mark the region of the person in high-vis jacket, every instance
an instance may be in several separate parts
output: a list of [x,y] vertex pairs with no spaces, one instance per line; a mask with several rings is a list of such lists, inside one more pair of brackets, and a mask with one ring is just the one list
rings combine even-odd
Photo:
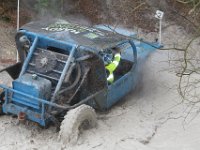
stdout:
[[115,53],[114,56],[113,61],[109,64],[105,66],[106,70],[108,71],[108,75],[107,80],[109,84],[110,82],[110,84],[114,82],[114,72],[117,68],[119,65],[121,59],[121,55],[119,51]]

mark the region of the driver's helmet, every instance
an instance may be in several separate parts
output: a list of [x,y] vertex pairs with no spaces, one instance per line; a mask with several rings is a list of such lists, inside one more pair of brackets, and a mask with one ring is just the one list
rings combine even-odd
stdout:
[[101,57],[102,57],[102,58],[104,62],[104,64],[105,66],[110,64],[111,62],[112,64],[113,57],[113,53],[111,49],[106,49],[108,50],[101,51],[99,52]]

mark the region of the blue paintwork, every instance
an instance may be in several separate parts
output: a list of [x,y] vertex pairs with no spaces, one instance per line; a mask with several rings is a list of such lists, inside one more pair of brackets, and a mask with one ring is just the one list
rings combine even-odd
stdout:
[[[30,93],[25,93],[23,88],[23,91],[17,90],[18,89],[14,90],[13,88],[9,88],[5,86],[1,85],[0,86],[0,87],[4,89],[5,95],[5,101],[3,105],[3,112],[7,114],[13,114],[17,115],[21,112],[23,112],[26,114],[26,118],[33,121],[38,123],[43,126],[45,126],[47,125],[49,121],[49,117],[45,117],[45,106],[49,105],[56,107],[54,106],[56,105],[46,100],[38,98],[33,95],[35,93],[28,94]],[[21,97],[23,99],[17,99]],[[31,102],[28,103],[28,100],[29,101]],[[38,105],[39,103],[39,107],[37,107]],[[24,101],[25,99],[27,102]]]
[[[140,65],[145,62],[150,53],[154,52],[156,49],[156,47],[159,48],[159,45],[155,43],[146,43],[139,41],[133,40],[135,46],[127,48],[127,53],[129,53],[125,55],[127,55],[127,60],[130,60],[129,57],[132,56],[133,61],[134,60],[133,58],[135,56],[137,56],[136,60],[137,59],[136,63],[128,73],[112,84],[108,87],[108,94],[106,108],[110,108],[112,106],[116,103],[126,95],[132,90],[135,88],[138,82],[140,74],[139,73],[139,67],[141,67]],[[132,51],[137,53],[137,55],[135,53],[134,55],[130,52]]]
[[36,36],[30,49],[30,52],[28,54],[27,58],[26,58],[21,71],[20,74],[21,77],[25,72],[27,68],[32,56],[33,56],[34,50],[36,49],[38,41],[38,37]]
[[[51,98],[47,96],[43,96],[50,91],[51,84],[45,79],[40,78],[38,81],[34,81],[31,77],[26,75],[26,70],[34,51],[36,47],[44,48],[45,49],[50,46],[59,48],[65,50],[68,54],[78,45],[70,42],[59,41],[46,36],[40,34],[36,34],[25,30],[21,30],[20,32],[26,35],[30,39],[31,43],[33,43],[29,51],[29,53],[23,65],[20,75],[19,79],[13,81],[13,88],[9,88],[1,84],[0,87],[4,89],[5,93],[5,102],[3,105],[3,112],[17,115],[21,112],[25,112],[28,119],[38,123],[43,126],[47,125],[49,121],[49,116],[46,116],[46,111],[45,106],[57,107],[61,107],[51,101]],[[104,90],[104,94],[96,97],[98,104],[99,102],[100,109],[107,109],[112,106],[122,98],[136,86],[138,79],[138,61],[143,61],[151,52],[156,51],[154,50],[160,46],[156,43],[151,43],[143,42],[139,40],[133,39],[129,41],[125,40],[118,44],[130,43],[132,47],[127,48],[127,49],[124,53],[123,58],[128,60],[134,62],[134,64],[129,72],[112,84],[107,86]],[[91,51],[94,53],[98,53],[93,49],[88,49],[87,47],[81,46],[80,49],[85,50]],[[91,105],[93,106],[96,104],[92,103]]]
[[[25,105],[18,105],[13,103],[9,103],[5,105],[5,103],[3,107],[3,112],[7,114],[10,114],[8,113],[17,115],[21,112],[24,112],[26,115],[26,119],[31,120],[38,123],[42,126],[46,126],[49,122],[50,121],[49,118],[44,116],[44,112],[43,114],[40,110],[39,112],[37,111],[24,106]],[[41,110],[45,110],[43,109],[41,108]]]
[[[46,79],[39,77],[36,78],[38,79],[34,79],[33,80],[32,75],[28,74],[24,74],[14,81],[13,82],[13,89],[17,90],[18,91],[22,91],[27,94],[29,94],[37,98],[45,99],[49,99],[51,95],[51,88],[52,86],[50,81]],[[40,104],[38,101],[32,100],[31,100],[28,98],[16,93],[15,92],[12,96],[13,102],[36,109],[40,110]]]
[[108,86],[108,92],[106,108],[110,108],[112,106],[122,98],[133,89],[136,85],[137,79],[136,80],[137,74],[137,60],[136,62],[137,56],[137,50],[135,45],[133,41],[129,41],[131,45],[130,50],[128,51],[133,52],[129,54],[132,56],[132,60],[134,63],[130,71],[115,82],[112,84]]
[[67,41],[65,42],[56,40],[52,38],[47,37],[49,36],[43,36],[45,35],[38,34],[24,30],[20,30],[19,32],[27,36],[29,40],[30,39],[32,43],[36,38],[37,37],[39,38],[39,42],[37,42],[37,47],[43,48],[52,47],[56,47],[67,51],[68,52],[73,48],[71,47],[76,47],[77,45],[78,44],[71,43]]
[[136,33],[132,31],[130,31],[126,29],[118,27],[116,27],[109,25],[96,25],[95,27],[99,29],[103,29],[104,30],[113,32],[113,31],[120,34],[125,36],[129,36],[136,37]]
[[[0,85],[0,88],[4,89],[5,95],[5,101],[3,105],[3,112],[7,114],[12,114],[17,115],[21,112],[27,113],[26,114],[26,116],[28,119],[38,123],[43,126],[45,126],[48,124],[50,116],[46,116],[46,111],[45,107],[48,106],[57,107],[55,108],[60,108],[60,106],[55,103],[53,103],[46,99],[43,99],[33,96],[33,92],[32,94],[28,94],[23,91],[16,90],[12,88],[10,88],[4,85]],[[40,103],[40,108],[39,110],[32,107],[29,107],[26,105],[18,104],[14,102],[11,95],[13,94],[16,94],[26,98],[30,100],[31,101],[35,101],[35,103]],[[30,104],[28,105],[30,106]]]

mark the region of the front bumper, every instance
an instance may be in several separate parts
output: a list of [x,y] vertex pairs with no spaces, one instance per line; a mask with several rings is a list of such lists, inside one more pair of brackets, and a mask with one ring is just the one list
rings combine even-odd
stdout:
[[3,104],[3,112],[6,114],[10,114],[18,116],[20,113],[24,113],[25,115],[25,119],[30,120],[34,122],[36,122],[40,124],[41,126],[45,126],[49,123],[49,119],[44,116],[45,115],[40,112],[35,111],[28,108],[23,107],[25,106],[21,106],[11,103],[9,104]]
[[[0,88],[3,89],[5,94],[4,101],[2,108],[3,109],[3,113],[8,114],[16,115],[17,117],[20,113],[24,113],[26,119],[39,123],[42,126],[47,126],[50,121],[50,117],[51,117],[46,111],[48,107],[46,106],[49,106],[56,107],[60,105],[55,104],[43,99],[36,98],[32,96],[21,92],[5,86],[4,85],[0,85]],[[25,97],[31,101],[36,101],[38,104],[39,102],[39,109],[36,109],[32,107],[19,103],[18,103],[12,99],[12,95],[15,94],[17,94],[22,96]]]

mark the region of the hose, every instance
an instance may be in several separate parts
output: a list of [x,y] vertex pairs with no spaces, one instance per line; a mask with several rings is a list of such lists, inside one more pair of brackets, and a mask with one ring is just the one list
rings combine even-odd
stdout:
[[70,98],[68,101],[68,103],[72,103],[71,102],[78,92],[83,84],[90,70],[90,68],[86,68],[85,71],[85,72],[81,81],[78,87],[74,93]]
[[[76,78],[72,84],[68,87],[58,92],[60,93],[57,94],[61,94],[74,88],[78,83],[81,77],[81,68],[79,63],[78,62],[76,68],[77,66],[77,73]],[[73,66],[71,66],[70,69],[70,71],[68,75],[67,76],[68,79],[70,77],[73,70]]]

